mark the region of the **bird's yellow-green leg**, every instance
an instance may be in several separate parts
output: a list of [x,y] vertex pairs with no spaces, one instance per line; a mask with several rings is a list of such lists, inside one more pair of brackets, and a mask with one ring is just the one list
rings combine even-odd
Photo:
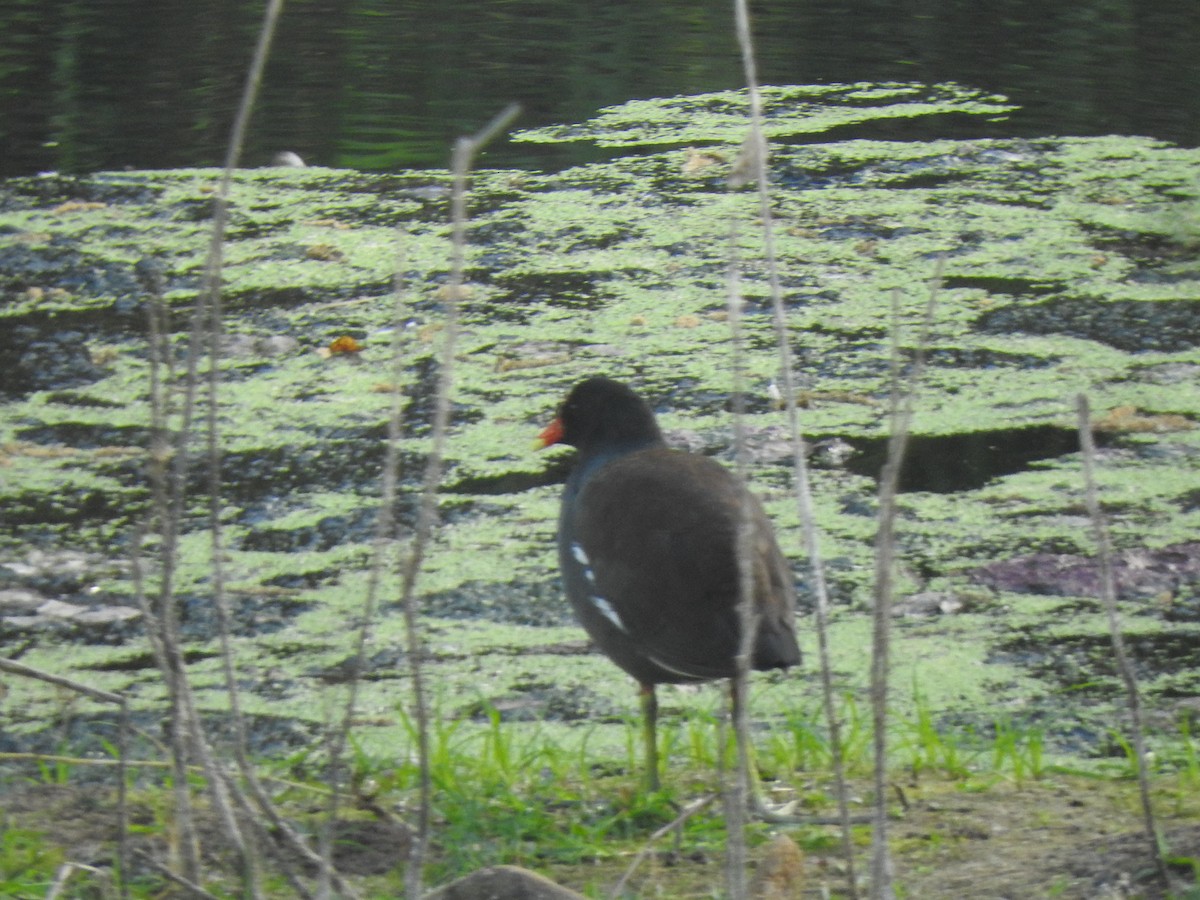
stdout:
[[657,703],[655,686],[651,684],[640,684],[640,702],[642,714],[644,751],[645,751],[645,778],[648,792],[656,792],[660,789],[659,774],[659,765],[656,738]]

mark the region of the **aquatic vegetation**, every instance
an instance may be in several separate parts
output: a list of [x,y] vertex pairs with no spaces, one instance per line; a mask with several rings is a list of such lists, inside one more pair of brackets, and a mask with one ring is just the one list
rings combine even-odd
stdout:
[[[1037,729],[1039,757],[1078,752],[1106,690],[1059,696],[1065,678],[1104,679],[1090,644],[1100,612],[1083,605],[1050,636],[1034,626],[1059,608],[1037,595],[980,587],[971,577],[983,564],[1044,551],[1090,554],[1072,427],[1075,394],[1086,390],[1106,427],[1100,486],[1121,548],[1177,546],[1200,529],[1200,271],[1185,222],[1195,215],[1197,151],[1130,137],[885,141],[889,123],[915,116],[997,118],[1006,102],[952,86],[856,85],[769,90],[773,204],[792,342],[806,399],[801,422],[816,450],[816,505],[830,566],[839,671],[850,691],[862,686],[861,623],[869,592],[875,455],[886,426],[892,292],[899,292],[904,357],[937,257],[946,261],[916,429],[918,451],[899,533],[906,591],[943,593],[952,612],[900,624],[898,657],[932,673],[922,695],[933,719],[971,702],[984,723],[1003,696],[1016,706],[1010,727]],[[589,140],[625,153],[556,172],[482,171],[473,176],[468,270],[441,523],[423,580],[436,664],[448,709],[479,703],[479,684],[508,697],[541,682],[587,690],[594,708],[624,709],[626,692],[557,609],[553,540],[560,461],[525,449],[565,386],[599,370],[635,382],[655,406],[670,438],[725,456],[730,448],[725,272],[732,233],[742,259],[751,430],[768,437],[781,421],[770,396],[778,365],[759,249],[757,197],[725,186],[744,133],[743,99],[732,93],[624,104],[582,124],[525,132],[518,140]],[[449,255],[445,172],[376,175],[312,168],[245,170],[235,180],[224,294],[227,312],[221,407],[230,578],[239,594],[240,652],[273,668],[248,686],[254,708],[311,723],[320,716],[363,589],[392,393],[404,392],[402,524],[424,459]],[[172,361],[185,354],[187,313],[201,274],[215,172],[186,170],[17,178],[0,185],[0,353],[10,362],[0,381],[1,562],[6,582],[48,597],[56,590],[47,576],[22,574],[35,547],[66,547],[118,560],[148,505],[143,454],[148,442],[146,299],[133,267],[148,255],[165,264]],[[101,648],[88,630],[6,623],[0,643],[26,642],[29,627],[49,627],[55,639],[28,647],[30,663],[78,669],[149,703],[161,696],[154,670],[128,625],[109,632]],[[183,541],[179,589],[188,604],[202,703],[223,708],[205,605],[210,574],[197,492]],[[387,711],[402,688],[393,649],[403,643],[398,609],[384,604],[363,708]],[[1200,625],[1193,580],[1168,597],[1128,601],[1148,630],[1169,627],[1193,640]],[[785,464],[765,453],[751,473],[790,549],[799,547]],[[35,732],[58,703],[48,690],[21,683],[0,708],[14,734]],[[126,571],[104,566],[60,595],[95,606],[129,604]],[[1171,670],[1197,661],[1168,652],[1147,663],[1146,686],[1167,704],[1181,685]],[[764,685],[758,713],[783,717],[806,687],[781,680]],[[1074,647],[1071,666],[1047,672],[1048,640]],[[393,339],[408,360],[401,385],[390,381]],[[404,283],[398,321],[391,292],[397,257]],[[848,124],[871,127],[874,138],[836,139]],[[382,742],[397,723],[384,712],[373,727]]]

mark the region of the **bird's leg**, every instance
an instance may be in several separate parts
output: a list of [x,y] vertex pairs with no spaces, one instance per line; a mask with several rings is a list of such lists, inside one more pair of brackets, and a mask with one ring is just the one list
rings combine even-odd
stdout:
[[[757,766],[754,746],[750,738],[747,728],[739,727],[740,715],[745,699],[745,691],[738,689],[737,678],[731,680],[731,713],[734,723],[735,739],[741,747],[744,740],[744,755],[746,762],[746,776],[749,792],[747,800],[749,812],[762,821],[781,824],[812,824],[820,821],[815,817],[797,817],[792,814],[796,801],[790,801],[781,807],[774,807],[767,801]],[[832,824],[840,824],[840,820],[835,820]]]
[[644,747],[646,768],[645,775],[648,792],[656,792],[660,789],[657,745],[656,740],[657,701],[655,685],[642,683],[640,687],[640,701],[642,713]]

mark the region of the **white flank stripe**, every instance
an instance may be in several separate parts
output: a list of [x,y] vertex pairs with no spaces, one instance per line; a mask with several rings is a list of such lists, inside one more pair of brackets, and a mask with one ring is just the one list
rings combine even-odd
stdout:
[[592,602],[605,618],[606,618],[622,631],[626,633],[626,629],[616,611],[610,603],[603,597],[592,595],[590,598]]

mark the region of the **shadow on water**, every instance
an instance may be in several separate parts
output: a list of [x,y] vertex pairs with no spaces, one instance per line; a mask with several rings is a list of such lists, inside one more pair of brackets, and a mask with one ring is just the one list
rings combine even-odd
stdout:
[[[1040,460],[1052,459],[1079,451],[1078,433],[1072,429],[1046,425],[938,436],[913,436],[910,440],[900,480],[900,491],[949,493],[979,488],[995,478],[1025,470]],[[887,439],[846,438],[856,452],[847,460],[846,467],[856,474],[878,478],[887,456]]]

